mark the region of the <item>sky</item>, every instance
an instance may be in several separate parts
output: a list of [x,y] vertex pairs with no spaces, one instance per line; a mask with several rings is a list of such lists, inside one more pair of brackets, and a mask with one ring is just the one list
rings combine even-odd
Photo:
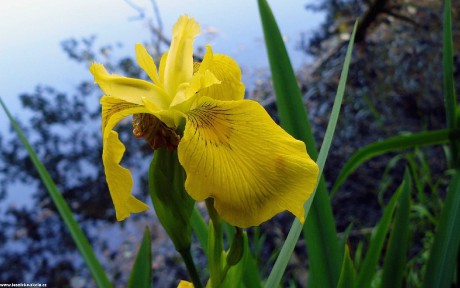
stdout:
[[[77,85],[79,81],[90,77],[87,68],[68,59],[60,45],[61,41],[72,37],[79,39],[92,35],[97,35],[97,43],[102,44],[121,42],[126,55],[134,55],[134,43],[148,41],[149,37],[145,20],[134,20],[138,12],[131,7],[129,2],[145,10],[147,16],[153,17],[152,1],[143,0],[81,0],[77,1],[63,0],[16,0],[14,1],[0,1],[0,95],[13,112],[20,108],[18,94],[32,91],[37,84],[48,84],[61,89],[68,89]],[[156,0],[163,21],[165,32],[169,33],[172,26],[179,16],[186,13],[197,19],[203,29],[217,30],[219,36],[212,42],[214,51],[228,54],[236,59],[242,66],[249,65],[257,67],[264,67],[268,65],[263,44],[263,38],[256,1],[178,0]],[[309,12],[303,8],[308,0],[269,0],[281,29],[287,40],[287,44],[296,65],[304,60],[305,56],[294,48],[301,32],[310,32],[317,28],[322,20],[322,14]],[[207,38],[198,38],[197,44],[206,44]],[[0,123],[5,122],[5,116],[0,112]]]

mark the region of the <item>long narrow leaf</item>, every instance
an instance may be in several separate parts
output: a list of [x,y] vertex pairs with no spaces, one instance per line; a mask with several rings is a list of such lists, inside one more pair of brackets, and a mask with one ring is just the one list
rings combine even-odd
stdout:
[[403,275],[406,264],[407,250],[409,238],[409,227],[410,205],[410,192],[411,180],[409,172],[406,170],[404,177],[404,188],[400,197],[395,217],[394,216],[393,227],[389,240],[387,250],[384,261],[382,283],[381,287],[394,288],[402,287]]
[[[326,234],[315,235],[314,241],[307,244],[309,254],[312,265],[312,274],[315,280],[315,286],[320,287],[336,287],[340,273],[340,259],[338,241],[335,233],[329,238],[323,238]],[[339,114],[344,92],[350,61],[356,27],[356,24],[351,38],[348,48],[337,93],[321,150],[317,160],[318,165],[320,169],[319,178],[320,179],[332,140]],[[288,262],[292,254],[293,250],[302,230],[303,226],[296,218],[293,224],[267,281],[264,287],[277,287],[280,283]],[[270,46],[284,46],[281,41],[269,40],[272,36],[276,34],[280,37],[276,23],[266,2],[261,0],[259,6],[261,16],[264,27],[268,51],[270,56]],[[316,188],[315,192],[305,204],[306,214],[307,216],[316,193]],[[325,202],[319,204],[324,204],[330,207],[329,199],[323,199]],[[306,223],[313,221],[319,221],[319,219],[308,218]],[[316,225],[327,225],[324,221]],[[270,57],[274,63],[278,61],[274,58]],[[267,34],[271,30],[274,34]],[[327,197],[326,191],[324,190],[325,196]],[[335,230],[335,226],[333,226],[333,231]]]
[[353,265],[353,261],[351,260],[350,253],[348,246],[346,244],[344,251],[344,255],[342,264],[342,268],[339,280],[337,287],[340,288],[352,288],[354,285],[356,271]]
[[344,166],[338,176],[332,189],[331,195],[334,195],[342,184],[343,184],[350,174],[354,172],[362,163],[372,158],[389,152],[399,151],[404,149],[417,147],[426,146],[448,143],[450,139],[457,139],[460,135],[460,130],[453,130],[445,129],[443,130],[427,131],[409,135],[398,136],[377,142],[371,144],[362,148],[355,153],[351,157]]
[[385,239],[390,227],[392,216],[399,198],[403,190],[408,188],[406,181],[404,180],[403,182],[392,197],[388,205],[385,209],[382,217],[379,223],[374,230],[372,234],[370,244],[364,260],[362,264],[360,265],[361,269],[359,271],[355,285],[356,288],[366,287],[370,287],[373,277],[376,271],[377,265],[384,243]]
[[133,267],[131,271],[130,278],[128,284],[128,288],[147,288],[152,287],[152,271],[151,264],[152,266],[151,243],[151,238],[150,231],[147,226],[144,231],[143,239],[140,247],[137,254]]
[[54,182],[45,167],[41,162],[26,138],[22,130],[13,118],[2,99],[0,97],[0,103],[7,115],[13,127],[18,134],[20,139],[27,151],[34,165],[38,172],[43,183],[47,189],[51,198],[56,206],[59,213],[70,232],[73,239],[84,259],[98,287],[112,287],[102,267],[98,261],[88,241],[83,232],[74,218],[72,213],[67,203],[63,197],[59,192]]
[[443,79],[444,91],[443,91],[445,103],[447,123],[447,128],[456,128],[456,123],[455,119],[456,115],[456,110],[457,102],[456,104],[455,86],[453,76],[453,39],[452,37],[451,0],[444,0],[444,12],[443,35]]
[[459,252],[460,240],[460,192],[460,170],[457,170],[449,186],[448,192],[446,197],[437,229],[434,242],[431,251],[425,276],[425,283],[424,287],[450,287],[454,271],[456,258]]
[[[258,0],[259,9],[262,22],[275,92],[277,99],[277,106],[282,126],[296,138],[305,142],[308,152],[312,159],[316,160],[318,156],[317,150],[310,124],[306,115],[305,108],[292,67],[276,22],[266,0]],[[336,236],[337,232],[327,189],[323,178],[321,176],[309,218],[303,228],[304,235],[311,265],[311,272],[318,276],[318,282],[314,285],[335,287],[340,273],[340,262],[341,255]]]
[[191,219],[191,225],[194,232],[202,248],[205,253],[206,254],[208,250],[208,228],[204,221],[204,220],[197,208],[195,207],[192,212]]

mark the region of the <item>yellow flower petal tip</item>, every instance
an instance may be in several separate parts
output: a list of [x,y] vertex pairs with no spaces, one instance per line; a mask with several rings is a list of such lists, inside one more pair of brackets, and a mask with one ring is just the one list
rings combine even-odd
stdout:
[[312,193],[316,185],[319,169],[315,162],[308,156],[304,143],[293,138],[273,121],[260,104],[251,100],[223,101],[215,100],[204,96],[197,107],[189,112],[184,135],[178,147],[179,159],[187,174],[186,189],[195,200],[200,201],[209,197],[214,198],[214,205],[219,214],[230,224],[244,228],[261,224],[281,212],[287,210],[303,221],[305,217],[304,204]]
[[192,288],[195,286],[192,283],[187,281],[181,280],[178,285],[177,288]]

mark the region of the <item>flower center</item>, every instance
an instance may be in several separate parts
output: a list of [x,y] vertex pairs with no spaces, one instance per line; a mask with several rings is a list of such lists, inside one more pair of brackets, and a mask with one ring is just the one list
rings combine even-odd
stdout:
[[144,138],[153,150],[158,149],[166,146],[168,150],[172,151],[176,150],[178,145],[180,141],[180,136],[176,132],[176,130],[167,126],[156,117],[150,114],[140,113],[142,114],[133,114],[132,120],[133,130],[133,134],[137,139]]

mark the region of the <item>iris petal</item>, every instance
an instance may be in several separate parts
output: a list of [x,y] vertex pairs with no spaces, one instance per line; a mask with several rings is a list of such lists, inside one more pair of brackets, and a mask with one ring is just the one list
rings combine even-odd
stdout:
[[163,89],[149,82],[142,80],[130,78],[108,73],[102,64],[97,63],[93,63],[90,68],[90,70],[93,75],[96,82],[107,96],[111,96],[127,102],[142,105],[143,101],[142,98],[146,97],[152,102],[159,107],[164,108],[169,106],[170,98]]
[[145,71],[152,81],[157,85],[162,86],[158,73],[157,68],[153,59],[149,53],[147,51],[143,45],[138,43],[135,47],[136,53],[136,60],[141,68]]
[[185,82],[189,82],[193,74],[193,45],[194,39],[200,32],[200,26],[194,19],[184,15],[179,18],[173,29],[173,33],[171,45],[165,65],[164,76],[164,85],[167,92],[171,96],[175,94],[179,85]]
[[202,90],[198,93],[198,97],[203,96],[207,96],[219,100],[240,100],[244,98],[245,88],[241,81],[242,75],[241,71],[238,65],[231,57],[221,54],[214,54],[210,46],[206,45],[206,53],[198,71],[198,74],[207,71],[212,72],[219,81],[220,79],[220,84],[211,86]]
[[147,205],[135,198],[131,193],[133,182],[130,171],[119,164],[126,148],[118,138],[118,133],[114,131],[110,131],[104,141],[103,157],[103,162],[105,169],[106,178],[113,203],[115,208],[117,221],[121,221],[128,217],[132,213],[138,213],[150,209]]
[[103,163],[110,194],[115,207],[117,220],[121,221],[128,217],[132,213],[137,213],[147,210],[148,206],[134,197],[131,193],[133,186],[133,182],[130,171],[119,164],[125,151],[124,145],[118,138],[118,133],[112,130],[115,125],[122,119],[129,115],[137,113],[144,113],[148,112],[147,108],[109,96],[105,96],[101,98],[102,112],[103,153]]
[[214,198],[214,205],[219,214],[229,223],[241,227],[255,226],[269,219],[278,213],[287,210],[297,216],[302,223],[305,219],[304,203],[310,196],[316,184],[318,172],[318,168],[315,162],[309,158],[304,143],[295,139],[277,125],[259,103],[250,100],[228,101],[221,101],[203,97],[196,108],[188,113],[184,135],[178,147],[179,159],[187,174],[186,190],[195,200],[200,201],[210,197]]

